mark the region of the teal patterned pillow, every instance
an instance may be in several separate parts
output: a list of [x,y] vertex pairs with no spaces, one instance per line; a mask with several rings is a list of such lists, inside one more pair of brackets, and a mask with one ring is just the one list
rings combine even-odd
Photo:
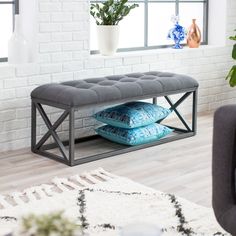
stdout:
[[148,125],[163,119],[167,117],[171,112],[170,110],[154,104],[142,102],[131,102],[110,108],[109,108],[99,112],[94,115],[94,118],[101,122],[117,127],[124,128],[134,128],[143,126]]
[[129,145],[133,146],[148,143],[154,141],[156,141],[164,137],[172,132],[173,130],[165,126],[155,123],[150,125],[142,127],[131,129],[120,128],[108,125],[103,126],[97,129],[96,130],[97,133],[103,137],[109,140],[122,144]]

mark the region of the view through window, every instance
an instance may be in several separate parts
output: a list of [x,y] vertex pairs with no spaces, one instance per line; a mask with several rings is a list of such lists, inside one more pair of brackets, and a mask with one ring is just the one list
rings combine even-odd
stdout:
[[0,0],[0,31],[1,29],[0,38],[0,61],[7,61],[8,47],[8,41],[10,38],[12,34],[13,30],[14,15],[17,13],[18,13],[18,1],[20,0]]

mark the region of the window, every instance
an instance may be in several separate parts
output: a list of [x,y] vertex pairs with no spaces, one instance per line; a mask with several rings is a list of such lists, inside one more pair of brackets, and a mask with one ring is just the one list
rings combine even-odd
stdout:
[[[167,39],[168,30],[173,27],[173,23],[171,21],[171,16],[176,14],[180,16],[180,24],[186,28],[188,28],[191,24],[193,19],[197,19],[197,23],[200,28],[203,35],[202,40],[202,44],[207,44],[208,11],[208,0],[130,0],[129,3],[138,3],[139,7],[134,9],[130,14],[120,22],[120,28],[119,51],[139,50],[166,47],[173,45],[172,41]],[[90,33],[90,45],[91,53],[96,53],[98,49],[97,43],[96,26],[95,20],[91,16]],[[100,0],[95,0],[94,2],[103,2]]]
[[7,61],[8,47],[8,41],[12,34],[13,30],[14,15],[18,13],[19,11],[19,0],[0,0],[0,62]]

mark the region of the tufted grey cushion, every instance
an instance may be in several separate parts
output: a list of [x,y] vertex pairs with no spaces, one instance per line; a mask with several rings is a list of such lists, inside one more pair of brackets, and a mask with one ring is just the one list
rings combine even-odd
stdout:
[[148,72],[144,73],[136,73],[121,75],[108,76],[100,78],[93,78],[82,80],[72,81],[61,83],[46,84],[38,87],[31,94],[32,98],[38,99],[54,103],[55,104],[60,104],[72,107],[77,107],[92,104],[99,104],[114,101],[118,101],[124,99],[135,98],[135,99],[147,96],[153,96],[164,93],[169,93],[169,94],[186,90],[196,89],[198,85],[197,81],[190,77],[184,75],[180,75],[172,73],[154,72]]

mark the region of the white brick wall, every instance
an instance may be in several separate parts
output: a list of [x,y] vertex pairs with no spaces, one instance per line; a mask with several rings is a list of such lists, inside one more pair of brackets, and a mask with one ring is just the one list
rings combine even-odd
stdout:
[[[190,75],[197,79],[200,84],[199,97],[199,112],[213,110],[221,105],[236,102],[236,94],[235,89],[230,88],[224,78],[233,63],[231,59],[231,45],[229,41],[227,46],[203,46],[198,49],[190,49],[176,50],[170,49],[154,50],[146,52],[135,52],[118,54],[112,57],[103,57],[98,55],[90,56],[89,49],[89,6],[87,0],[39,0],[38,7],[38,38],[38,63],[19,66],[15,68],[4,63],[0,65],[0,150],[5,151],[30,146],[30,93],[36,86],[46,83],[63,81],[114,74],[118,74],[150,70],[171,71]],[[76,123],[79,135],[85,135],[93,132],[94,121],[88,117],[95,111],[91,110],[87,110],[81,114],[77,114],[78,118]],[[236,7],[235,0],[228,0],[227,25],[227,36],[231,34],[236,27]],[[66,138],[65,131],[68,126],[68,121],[59,129],[61,137]],[[41,136],[46,129],[41,118],[38,121]],[[46,109],[51,113],[50,118],[55,121],[58,112],[55,113],[55,109]],[[183,112],[188,112],[190,108],[185,106]]]

